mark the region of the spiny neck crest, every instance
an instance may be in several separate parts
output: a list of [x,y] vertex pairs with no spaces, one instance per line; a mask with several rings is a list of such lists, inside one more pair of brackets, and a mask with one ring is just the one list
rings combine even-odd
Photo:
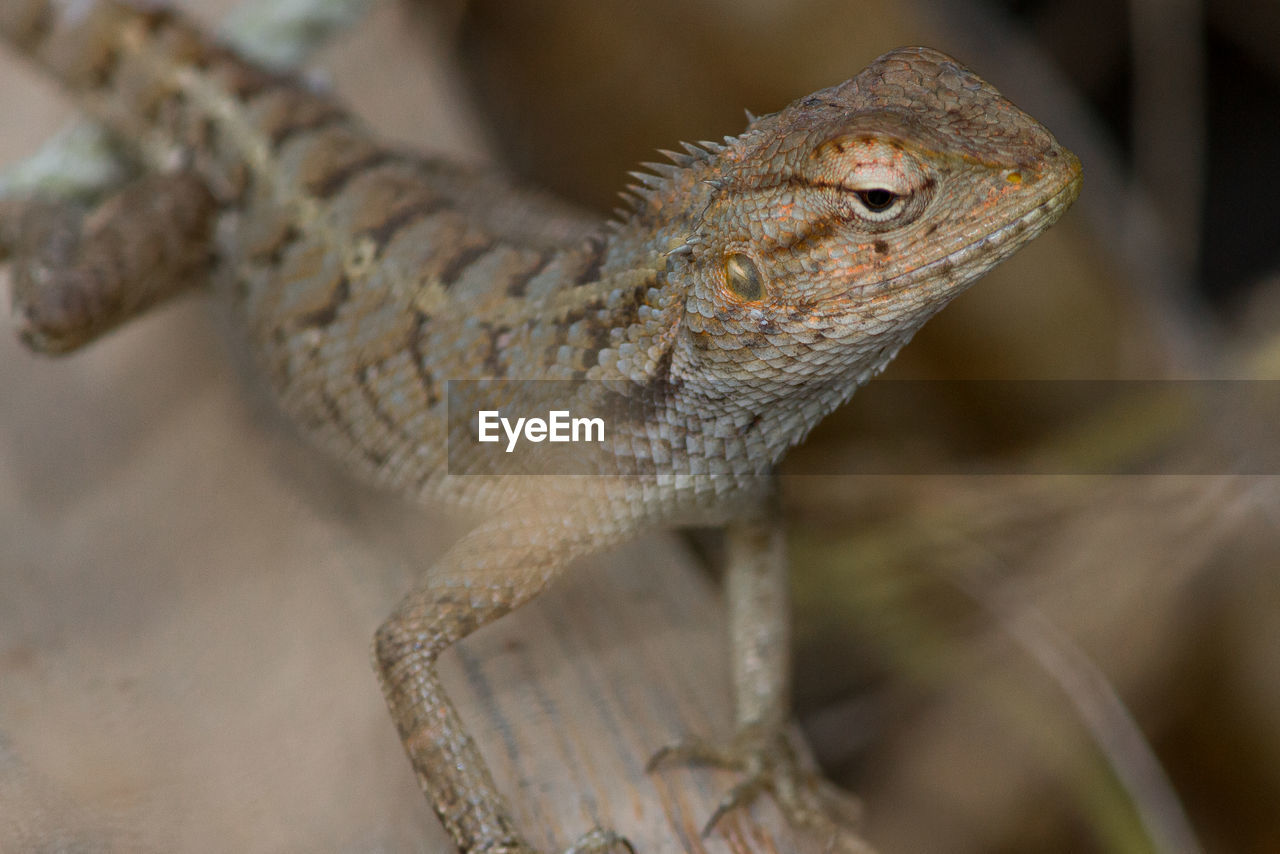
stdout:
[[668,199],[678,184],[692,173],[701,173],[735,141],[734,137],[726,136],[723,143],[706,140],[697,143],[681,142],[682,152],[662,148],[658,153],[667,158],[671,163],[648,161],[640,164],[642,168],[628,173],[635,181],[619,194],[626,204],[626,208],[618,208],[620,218],[625,219],[649,206],[660,204]]

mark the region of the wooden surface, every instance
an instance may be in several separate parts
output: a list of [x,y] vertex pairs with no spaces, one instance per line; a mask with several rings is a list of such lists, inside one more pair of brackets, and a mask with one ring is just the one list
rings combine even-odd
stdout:
[[[291,440],[237,377],[234,352],[209,301],[192,299],[158,313],[71,359],[54,362],[30,357],[8,336],[0,336],[0,714],[0,852],[42,849],[190,851],[447,851],[448,845],[418,791],[388,718],[367,658],[371,633],[408,583],[459,531],[440,519],[354,487]],[[705,842],[698,831],[733,780],[720,772],[671,769],[649,777],[642,769],[651,752],[689,732],[728,735],[729,709],[722,617],[716,594],[672,537],[657,534],[584,564],[542,600],[480,633],[441,662],[450,686],[534,844],[555,851],[595,824],[626,833],[639,853],[820,850],[823,840],[794,840],[768,803],[729,819]],[[403,137],[430,131],[415,125],[421,114],[377,96],[386,72],[426,74],[411,42],[397,42],[396,12],[383,10],[371,29],[331,52],[340,90],[393,117],[390,133]],[[46,87],[2,57],[0,101],[8,118],[0,134],[0,162],[26,151],[65,114]],[[449,124],[454,146],[466,148],[466,122]]]

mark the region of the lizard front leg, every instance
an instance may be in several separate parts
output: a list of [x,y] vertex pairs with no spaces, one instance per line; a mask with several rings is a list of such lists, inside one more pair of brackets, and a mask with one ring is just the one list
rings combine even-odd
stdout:
[[[481,755],[441,685],[435,666],[441,652],[473,631],[519,607],[545,589],[573,559],[624,537],[630,528],[625,523],[589,524],[600,516],[598,503],[577,503],[552,489],[535,500],[513,503],[458,541],[407,596],[379,629],[374,640],[374,658],[390,711],[423,790],[460,851],[490,854],[533,854],[533,850],[521,837]],[[567,854],[618,854],[633,850],[625,840],[610,832],[598,829],[589,832],[568,849]]]
[[650,770],[669,761],[711,765],[738,770],[744,779],[727,793],[703,830],[709,834],[727,812],[748,804],[763,792],[770,792],[792,825],[810,828],[831,838],[830,849],[851,854],[871,854],[871,849],[850,828],[856,817],[856,803],[802,761],[789,732],[790,649],[789,575],[785,547],[785,531],[780,519],[775,480],[755,510],[725,525],[726,564],[725,591],[729,622],[729,645],[735,706],[735,735],[726,744],[694,739],[659,751],[650,762]]

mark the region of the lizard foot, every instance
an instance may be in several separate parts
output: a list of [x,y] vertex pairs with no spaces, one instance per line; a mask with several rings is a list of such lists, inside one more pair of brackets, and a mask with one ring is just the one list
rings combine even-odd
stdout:
[[786,732],[765,733],[747,726],[726,744],[694,739],[663,748],[651,758],[646,769],[651,773],[661,766],[675,764],[717,767],[741,772],[743,779],[728,791],[702,830],[703,837],[710,834],[725,815],[737,808],[748,806],[763,793],[769,792],[792,826],[807,828],[829,838],[825,851],[843,854],[874,854],[873,849],[852,829],[859,821],[860,806],[856,800],[813,770],[804,767]]
[[635,850],[627,839],[613,832],[597,828],[581,836],[575,843],[566,850],[563,854],[636,854]]
[[[596,828],[584,834],[568,848],[562,854],[637,854],[627,839],[611,831]],[[496,847],[486,846],[476,850],[476,854],[482,851],[486,854],[541,854],[538,850],[518,841],[512,844],[502,844]]]

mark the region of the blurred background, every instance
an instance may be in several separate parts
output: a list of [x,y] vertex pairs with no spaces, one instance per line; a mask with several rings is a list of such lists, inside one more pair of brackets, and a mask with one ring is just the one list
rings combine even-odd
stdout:
[[[933,320],[891,367],[888,378],[1030,380],[1012,406],[926,399],[904,416],[921,433],[904,442],[903,416],[854,403],[824,423],[784,466],[784,510],[790,523],[795,603],[797,711],[822,766],[865,801],[867,836],[884,851],[1005,852],[1280,852],[1280,490],[1275,475],[1149,475],[1012,475],[819,476],[865,460],[941,459],[975,443],[994,456],[1102,454],[1117,464],[1160,457],[1177,473],[1201,448],[1166,442],[1167,410],[1125,400],[1079,412],[1064,407],[1053,380],[1200,379],[1276,380],[1280,359],[1280,4],[1247,0],[1006,0],[676,0],[510,3],[493,0],[391,0],[323,51],[314,63],[375,127],[396,138],[502,164],[524,178],[607,215],[632,168],[680,140],[714,139],[743,129],[743,108],[762,114],[850,76],[888,48],[923,43],[951,53],[1044,123],[1084,161],[1085,191],[1069,216]],[[73,447],[84,438],[57,415],[91,398],[127,449],[172,396],[212,369],[192,354],[185,373],[156,376],[131,399],[99,390],[105,378],[128,385],[130,372],[58,376],[39,367],[6,384],[3,409],[16,483],[34,469],[35,436],[51,433]],[[30,153],[68,114],[50,88],[7,58],[0,80],[0,150],[6,160]],[[10,576],[64,528],[37,528],[30,493],[8,506]],[[691,541],[715,572],[717,541],[699,533]],[[25,665],[0,652],[0,686]],[[216,21],[224,4],[202,4],[197,13]],[[100,460],[75,461],[93,473],[112,468]],[[1266,423],[1254,442],[1276,442]],[[382,591],[361,607],[376,615]],[[384,850],[413,850],[396,837]]]

